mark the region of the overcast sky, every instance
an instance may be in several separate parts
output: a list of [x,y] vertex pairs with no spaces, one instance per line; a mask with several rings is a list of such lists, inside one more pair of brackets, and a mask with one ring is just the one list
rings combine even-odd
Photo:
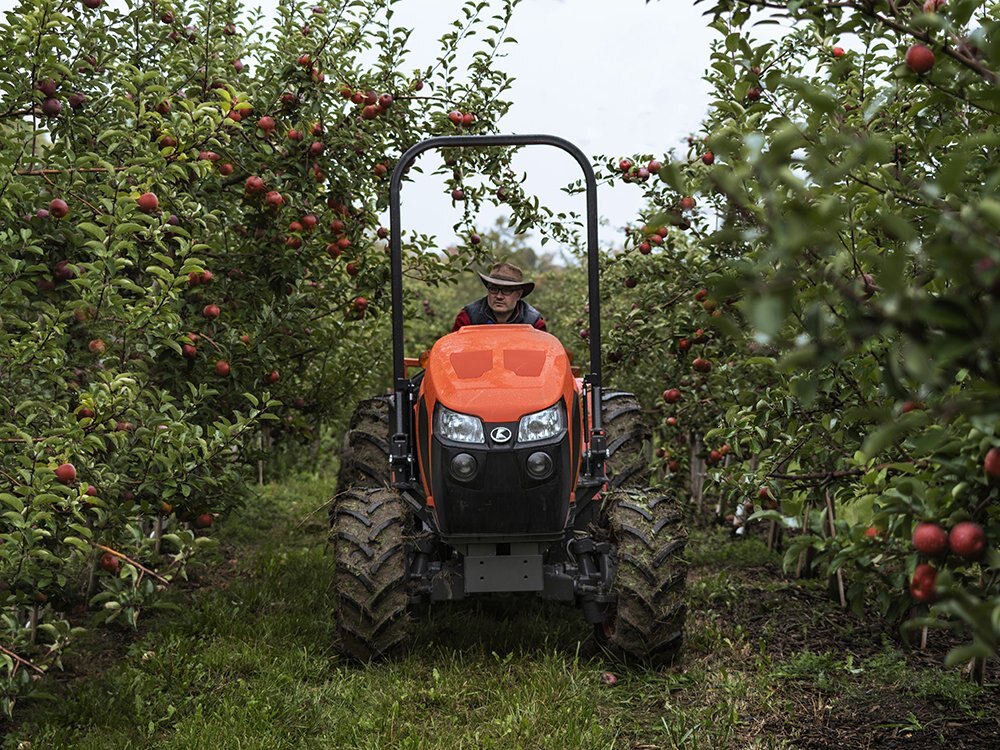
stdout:
[[[701,77],[707,66],[711,32],[701,14],[706,4],[695,6],[691,0],[552,0],[523,0],[516,10],[508,33],[519,41],[498,64],[517,79],[508,97],[513,103],[500,131],[514,133],[549,133],[573,141],[587,156],[644,153],[663,154],[672,147],[680,148],[687,134],[697,129],[706,111],[708,90]],[[420,68],[436,60],[436,41],[458,15],[462,0],[405,0],[396,6],[395,23],[414,27],[408,68]],[[583,197],[567,198],[558,189],[580,175],[575,163],[556,149],[533,147],[525,150],[516,166],[530,176],[526,186],[555,210],[583,210]],[[440,184],[403,190],[403,222],[406,229],[438,235],[443,247],[452,241],[450,226],[460,217]],[[599,211],[613,227],[601,232],[605,242],[619,235],[612,229],[632,221],[641,206],[640,191],[632,185],[599,190]],[[0,11],[12,8],[15,0],[0,0]],[[495,215],[484,215],[481,225],[489,226]]]

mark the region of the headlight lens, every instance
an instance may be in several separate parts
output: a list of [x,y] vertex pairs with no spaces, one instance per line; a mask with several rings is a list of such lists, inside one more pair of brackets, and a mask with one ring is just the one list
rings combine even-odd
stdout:
[[452,411],[443,406],[438,404],[435,411],[435,420],[434,429],[436,434],[443,438],[451,441],[467,443],[484,443],[484,433],[481,420],[475,417]]
[[566,425],[565,410],[563,404],[560,402],[550,408],[522,417],[519,423],[517,439],[518,443],[537,441],[554,437],[564,430]]

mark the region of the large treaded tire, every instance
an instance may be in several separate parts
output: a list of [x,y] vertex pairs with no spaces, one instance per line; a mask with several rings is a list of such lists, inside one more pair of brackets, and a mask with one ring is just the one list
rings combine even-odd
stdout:
[[684,593],[688,565],[683,556],[687,541],[687,533],[683,526],[681,508],[670,497],[645,490],[618,490],[607,496],[607,521],[617,561],[614,584],[617,601],[616,609],[609,621],[597,626],[598,640],[616,656],[656,666],[670,665],[677,658],[683,639],[686,611]]
[[337,601],[336,626],[339,637],[338,649],[348,658],[363,662],[396,656],[408,646],[412,624],[408,612],[409,595],[407,588],[409,559],[406,536],[411,515],[404,499],[394,490],[384,488],[348,489],[339,495],[333,512],[331,534],[335,562],[334,583]]
[[645,488],[649,483],[651,474],[650,467],[652,459],[652,431],[642,412],[638,399],[631,393],[609,390],[602,392],[602,425],[606,431],[609,451],[606,461],[606,471],[609,478],[609,489],[628,487]]
[[391,396],[386,395],[365,400],[359,403],[352,416],[342,452],[337,486],[339,492],[354,487],[371,487],[388,486],[390,478],[389,471],[390,446],[389,441],[389,419]]

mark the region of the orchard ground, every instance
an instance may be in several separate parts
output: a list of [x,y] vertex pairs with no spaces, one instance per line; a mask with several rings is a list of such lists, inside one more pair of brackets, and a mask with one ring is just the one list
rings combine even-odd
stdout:
[[266,487],[259,498],[219,526],[219,551],[195,569],[193,585],[173,588],[168,611],[149,615],[136,635],[126,630],[94,629],[91,641],[67,657],[65,672],[50,685],[57,700],[20,703],[14,724],[5,726],[4,750],[19,748],[472,748],[993,748],[1000,733],[1000,697],[994,669],[981,689],[941,662],[952,642],[943,631],[932,631],[925,652],[908,647],[897,631],[839,609],[820,581],[795,581],[782,573],[779,554],[769,551],[756,532],[739,541],[717,526],[692,532],[687,645],[682,666],[657,672],[610,662],[596,649],[578,611],[529,599],[501,597],[434,609],[423,616],[410,655],[400,661],[359,667],[341,662],[334,654],[332,575],[322,503],[335,489],[323,480],[301,478]]

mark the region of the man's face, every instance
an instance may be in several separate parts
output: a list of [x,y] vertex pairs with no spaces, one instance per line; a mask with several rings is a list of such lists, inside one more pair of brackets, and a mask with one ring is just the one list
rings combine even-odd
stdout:
[[523,293],[520,288],[501,287],[491,284],[487,286],[487,293],[488,304],[495,315],[502,316],[509,314],[514,310]]

